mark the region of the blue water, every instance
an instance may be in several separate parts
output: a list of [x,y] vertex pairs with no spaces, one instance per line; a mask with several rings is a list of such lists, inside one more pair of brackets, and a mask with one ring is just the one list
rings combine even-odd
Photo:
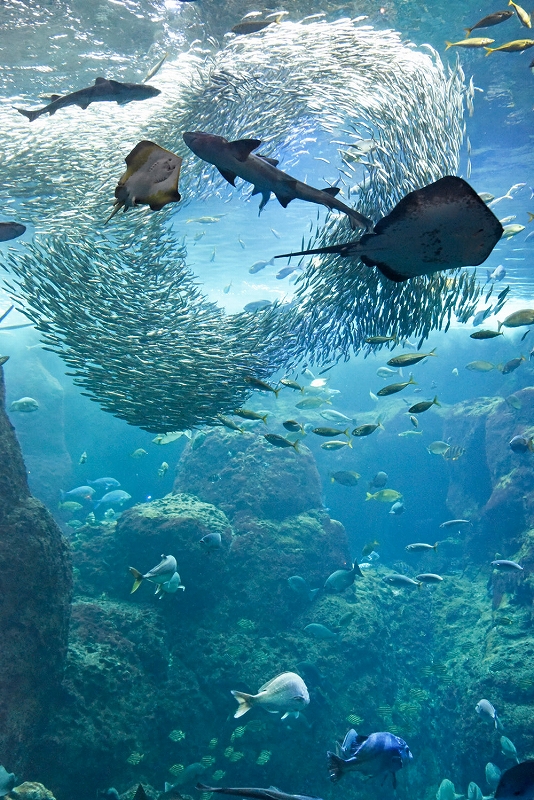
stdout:
[[[448,332],[433,331],[421,348],[426,352],[435,348],[437,355],[411,368],[404,368],[404,378],[381,379],[375,372],[394,354],[413,351],[407,347],[381,350],[366,357],[356,355],[325,373],[328,390],[335,390],[331,405],[300,413],[294,406],[304,395],[283,388],[277,400],[273,393],[253,393],[246,408],[268,412],[268,429],[258,422],[254,433],[274,432],[285,435],[281,422],[294,418],[311,427],[323,425],[337,427],[337,423],[324,420],[318,412],[331,408],[348,416],[353,421],[347,424],[351,430],[357,425],[382,420],[384,428],[363,439],[352,438],[352,447],[330,452],[320,447],[325,440],[309,431],[302,444],[311,452],[321,480],[320,510],[344,526],[352,559],[359,560],[364,544],[377,539],[379,557],[370,569],[408,572],[413,563],[406,558],[405,546],[414,542],[433,543],[444,536],[438,525],[457,513],[450,506],[450,492],[464,477],[466,494],[477,482],[482,464],[486,470],[489,453],[467,449],[459,461],[452,463],[427,451],[429,443],[448,437],[452,443],[463,447],[465,428],[455,430],[451,410],[456,404],[481,398],[503,398],[534,385],[534,367],[529,355],[534,346],[534,331],[521,340],[526,328],[506,331],[506,335],[483,343],[468,338],[474,329],[470,321],[464,325],[454,323]],[[400,775],[401,798],[418,796],[433,800],[441,779],[451,775],[466,784],[456,790],[466,792],[468,779],[483,781],[484,764],[492,757],[503,768],[511,765],[500,756],[498,738],[489,727],[483,737],[473,705],[490,690],[495,704],[506,704],[508,727],[505,732],[521,745],[521,760],[534,752],[531,721],[533,695],[506,687],[520,668],[508,666],[500,683],[490,683],[493,648],[500,649],[501,668],[508,657],[513,661],[515,639],[509,639],[509,650],[482,636],[471,646],[467,635],[492,626],[499,606],[494,595],[486,593],[486,582],[490,574],[486,550],[480,552],[476,544],[465,550],[459,549],[439,562],[450,588],[444,602],[433,595],[444,587],[424,587],[411,606],[396,594],[377,600],[385,630],[368,632],[369,649],[375,665],[360,667],[366,656],[359,644],[344,652],[345,666],[356,689],[374,706],[394,705],[396,695],[408,697],[409,689],[420,686],[411,659],[432,652],[438,662],[454,651],[455,655],[448,668],[456,683],[451,687],[434,676],[429,684],[422,684],[428,692],[421,724],[403,729],[397,721],[398,734],[415,743],[415,763],[411,778]],[[525,241],[534,224],[528,225],[527,212],[534,212],[533,190],[534,182],[532,69],[528,68],[534,49],[520,54],[495,53],[485,59],[483,51],[445,50],[444,40],[463,38],[463,29],[494,9],[475,2],[414,5],[388,0],[381,9],[350,2],[337,9],[325,5],[328,20],[368,13],[369,23],[379,29],[394,28],[416,45],[431,44],[445,62],[454,65],[457,53],[468,80],[472,74],[476,88],[474,116],[464,118],[472,149],[469,155],[464,141],[458,173],[467,178],[468,158],[473,168],[468,182],[479,192],[489,192],[500,198],[515,184],[520,184],[512,199],[505,199],[493,208],[498,218],[515,215],[513,222],[525,225],[525,230],[510,239],[501,241],[478,273],[484,283],[487,269],[492,270],[501,264],[506,268],[506,279],[495,288],[512,287],[505,310],[498,315],[501,321],[508,312],[531,305],[534,286],[531,272],[534,249],[534,238]],[[3,106],[20,105],[59,88],[66,92],[89,85],[98,74],[112,75],[118,80],[141,80],[149,67],[168,49],[170,63],[198,37],[212,47],[207,38],[214,35],[215,46],[224,46],[224,33],[248,12],[259,9],[247,0],[230,5],[212,3],[213,8],[205,13],[202,0],[188,4],[176,2],[156,3],[126,2],[86,3],[2,3],[0,25],[4,33],[0,58],[0,90]],[[0,353],[11,357],[4,367],[8,404],[26,395],[35,397],[42,407],[33,414],[10,413],[27,464],[30,488],[49,508],[67,539],[76,542],[74,528],[67,526],[68,516],[57,508],[61,490],[68,490],[102,476],[114,476],[131,496],[125,508],[163,498],[173,491],[176,465],[191,451],[187,435],[168,445],[156,446],[153,434],[132,427],[103,411],[74,385],[61,358],[42,349],[37,331],[32,328],[14,331],[3,330],[4,326],[27,322],[21,311],[13,311],[0,326]],[[188,198],[188,206],[175,208],[169,222],[179,241],[185,241],[188,263],[207,298],[231,314],[240,312],[247,303],[260,299],[289,301],[293,296],[295,274],[280,280],[275,276],[287,262],[280,260],[254,275],[249,273],[250,266],[260,260],[268,260],[278,253],[298,249],[314,228],[324,224],[327,210],[295,201],[284,210],[274,198],[258,216],[259,197],[241,198],[236,191],[230,200],[227,186],[206,202]],[[126,766],[121,754],[122,768],[89,779],[82,798],[94,797],[96,790],[115,783],[122,794],[140,782],[151,783],[161,792],[165,780],[173,780],[167,769],[173,764],[168,751],[168,727],[187,727],[189,714],[204,730],[206,740],[220,731],[221,741],[235,726],[232,716],[236,706],[228,693],[236,681],[254,691],[275,674],[261,674],[261,659],[252,668],[243,653],[232,662],[233,674],[225,673],[213,654],[218,650],[213,642],[203,651],[210,629],[210,618],[194,616],[203,612],[201,596],[190,614],[201,633],[198,641],[183,645],[180,612],[176,612],[182,597],[172,597],[158,619],[165,626],[170,663],[183,658],[193,676],[197,651],[206,664],[195,678],[213,703],[212,710],[187,708],[184,719],[168,718],[160,707],[153,722],[154,741],[150,742],[144,731],[135,747],[130,737],[127,747],[152,750],[144,767]],[[323,697],[314,695],[313,732],[288,733],[270,729],[255,750],[265,747],[273,751],[276,768],[230,765],[223,785],[283,785],[282,789],[334,798],[347,791],[349,797],[391,797],[390,785],[354,783],[345,777],[341,788],[328,785],[322,752],[333,747],[334,742],[323,733],[335,726],[337,738],[342,737],[349,726],[346,714],[359,709],[345,705],[347,685],[338,685]],[[296,631],[288,645],[284,629],[273,631],[249,636],[246,646],[250,653],[267,652],[273,661],[280,651],[280,672],[289,667],[290,658],[314,658],[323,672],[339,675],[341,657],[316,642],[306,652]],[[337,148],[330,141],[338,137],[318,133],[315,141],[308,141],[297,163],[286,164],[287,152],[277,152],[283,169],[319,188],[337,182],[337,169],[321,159],[334,160]],[[505,614],[525,614],[518,639],[525,655],[525,671],[532,656],[530,605],[532,600],[526,573],[522,590],[508,583],[503,590]],[[512,535],[516,520],[512,519],[496,532],[488,526],[488,535],[499,537],[508,550],[494,554],[504,558],[524,557],[529,575],[531,570],[528,529]],[[372,478],[379,470],[388,473],[387,487],[402,493],[405,510],[401,516],[392,515],[388,504],[364,500]],[[496,368],[486,374],[465,370],[466,364],[478,358],[500,365],[521,354],[526,358],[517,370],[505,376]],[[479,32],[501,41],[534,36],[514,18],[500,26]],[[420,435],[398,436],[405,431],[415,431],[406,412],[408,405],[436,396],[441,404],[418,416]],[[387,399],[373,399],[372,395],[388,383],[407,379],[412,371],[417,385]],[[241,602],[245,592],[237,569],[221,593],[221,607],[233,597]],[[69,762],[68,771],[73,777],[67,793],[63,784],[57,793],[57,800],[73,797],[77,779],[82,780],[83,766]],[[357,487],[344,487],[330,479],[333,471],[352,470],[361,475]],[[316,2],[287,3],[293,21],[318,11]],[[179,763],[193,763],[208,752],[197,744],[172,757]],[[110,598],[121,603],[135,603],[128,595],[130,576],[121,574],[123,589],[110,588]],[[465,512],[482,533],[485,497],[478,509],[466,502]],[[481,622],[472,617],[466,623],[465,663],[457,653],[462,651],[460,618],[463,613],[474,615],[478,608]],[[148,569],[159,559],[159,544],[150,543],[139,568]],[[235,627],[221,630],[217,648],[235,647]],[[307,386],[312,377],[305,374],[306,358],[290,376]],[[404,626],[403,653],[396,652],[394,633],[389,637],[396,625]],[[160,611],[160,605],[147,590],[143,605],[128,607]],[[270,570],[261,560],[261,550],[254,553],[253,568],[271,578]],[[206,459],[205,474],[219,480],[220,463]],[[54,136],[54,124],[60,119],[61,111],[40,130],[40,135]],[[89,137],[92,107],[84,111],[76,109],[81,125],[87,124]],[[361,732],[366,734],[379,724],[377,715],[367,716]],[[11,304],[7,288],[0,290],[0,313]],[[530,419],[517,427],[514,433],[531,437]],[[241,433],[227,444],[231,456],[239,450]],[[194,222],[196,217],[223,215],[214,224]],[[249,523],[251,530],[265,530],[271,523],[264,520]],[[471,657],[477,664],[484,663],[484,669],[471,675],[468,661]],[[532,468],[528,460],[513,462],[527,473],[526,484]],[[442,628],[437,631],[433,604],[439,605]],[[358,608],[360,587],[346,604]],[[212,658],[218,676],[213,687],[209,671]],[[325,605],[325,620],[342,609]],[[15,242],[0,244],[2,252],[22,246]],[[209,565],[201,578],[211,575],[210,586],[217,585],[217,574],[209,573]],[[432,763],[420,757],[426,746],[432,751]],[[389,650],[375,651],[376,641],[387,641]],[[443,742],[456,736],[450,750],[442,753]],[[83,547],[92,538],[85,528],[85,536],[76,543]],[[90,507],[73,516],[84,523]],[[148,453],[139,459],[130,455],[140,447]],[[265,609],[265,628],[276,609]],[[168,463],[168,471],[162,476],[157,475],[163,461]],[[497,319],[489,318],[482,327],[495,328]],[[247,588],[251,609],[254,605],[254,589]],[[4,141],[1,149],[8,154],[12,142]],[[209,182],[215,170],[208,166],[205,179]],[[389,657],[398,671],[392,676],[388,663]],[[273,374],[271,382],[274,386],[284,373]],[[317,620],[305,609],[306,623]],[[455,746],[461,752],[461,763],[455,760]],[[450,619],[442,607],[450,601]],[[157,763],[157,745],[162,751],[161,764]],[[30,241],[34,230],[29,229],[23,240]],[[286,747],[291,757],[289,766],[284,760]],[[218,609],[219,598],[206,600]],[[40,775],[28,774],[25,778],[40,781]],[[301,626],[301,607],[294,612]],[[182,791],[198,796],[192,786]],[[83,452],[87,453],[86,463],[78,463]],[[508,453],[508,442],[502,441],[502,451]],[[451,625],[450,642],[444,618]],[[281,573],[279,584],[285,584],[287,575]],[[318,375],[321,367],[312,365],[313,374]],[[223,623],[214,616],[213,628]],[[308,762],[318,758],[316,767],[311,768]],[[186,560],[185,550],[175,556]],[[463,598],[464,610],[460,609],[459,595]],[[143,694],[142,681],[135,690]],[[120,747],[118,738],[109,747]],[[432,564],[426,560],[425,569],[431,570]],[[24,200],[18,200],[18,209],[23,208]],[[180,695],[184,710],[187,701]],[[219,132],[224,134],[224,119]],[[127,212],[132,218],[137,210]],[[94,595],[88,602],[98,602]],[[283,554],[283,543],[277,546]],[[363,628],[365,619],[357,622]],[[299,757],[307,763],[300,766]],[[509,480],[511,473],[501,476]],[[157,76],[150,82],[157,85]],[[68,161],[62,167],[69,170]]]

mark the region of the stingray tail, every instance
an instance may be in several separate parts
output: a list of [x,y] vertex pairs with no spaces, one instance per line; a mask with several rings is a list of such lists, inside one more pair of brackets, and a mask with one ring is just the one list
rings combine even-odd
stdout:
[[308,250],[300,251],[292,253],[277,255],[273,258],[288,258],[295,256],[318,254],[339,254],[343,256],[347,256],[357,254],[359,244],[359,241],[354,241],[343,244],[330,246]]
[[112,212],[104,222],[105,226],[114,216],[119,210],[125,206],[125,203],[121,201],[116,200]]
[[27,110],[19,108],[14,107],[17,111],[23,115],[31,122],[32,122],[41,115],[41,110]]

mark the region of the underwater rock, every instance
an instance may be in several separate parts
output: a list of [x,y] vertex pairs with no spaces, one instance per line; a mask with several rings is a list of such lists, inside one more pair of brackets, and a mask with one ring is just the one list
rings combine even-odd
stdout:
[[35,413],[10,415],[19,439],[27,469],[29,485],[33,495],[43,502],[51,509],[56,509],[59,499],[58,488],[66,486],[71,482],[72,462],[65,443],[64,418],[64,391],[59,381],[48,372],[36,355],[25,357],[21,374],[10,380],[9,393],[10,398],[28,395],[38,400],[39,408]]
[[40,783],[27,781],[18,786],[14,787],[7,796],[8,800],[55,800],[54,795]]
[[253,433],[236,434],[219,429],[210,429],[207,434],[202,433],[198,444],[194,438],[184,450],[178,463],[174,491],[193,494],[205,501],[216,505],[232,520],[244,516],[252,516],[262,519],[280,520],[322,506],[322,494],[320,478],[312,454],[305,445],[299,445],[300,453],[291,449],[278,449],[267,443],[263,436]]
[[59,529],[42,503],[31,496],[26,479],[26,470],[14,430],[5,414],[3,370],[0,369],[0,562],[2,566],[0,581],[0,634],[2,641],[0,652],[0,748],[3,762],[17,774],[25,773],[33,762],[33,750],[39,748],[42,732],[57,696],[66,653],[71,591],[71,569],[68,547]]

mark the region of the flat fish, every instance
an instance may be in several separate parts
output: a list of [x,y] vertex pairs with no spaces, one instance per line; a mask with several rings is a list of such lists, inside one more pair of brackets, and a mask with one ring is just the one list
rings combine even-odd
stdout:
[[278,256],[336,253],[342,256],[358,257],[366,266],[375,267],[390,280],[400,282],[422,275],[429,275],[439,271],[479,265],[486,260],[503,234],[503,227],[497,218],[467,182],[458,177],[447,176],[435,182],[406,195],[389,214],[376,224],[372,233],[364,234],[359,241]]
[[178,191],[178,187],[182,158],[152,142],[144,139],[136,145],[126,158],[127,169],[120,178],[115,191],[114,209],[106,222],[110,220],[120,208],[128,209],[135,205],[146,204],[154,211],[162,209],[166,204],[179,201],[181,197]]

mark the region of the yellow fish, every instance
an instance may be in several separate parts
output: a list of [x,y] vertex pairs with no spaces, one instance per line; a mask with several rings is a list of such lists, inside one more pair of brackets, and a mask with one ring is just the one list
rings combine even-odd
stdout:
[[506,43],[496,48],[492,48],[486,47],[486,56],[493,52],[497,51],[508,52],[521,52],[529,48],[534,46],[534,39],[521,39],[519,40],[515,40],[511,42]]
[[446,41],[446,51],[451,47],[455,46],[473,48],[479,48],[484,47],[494,42],[495,40],[484,37],[475,37],[471,38],[467,38],[454,43],[452,42]]
[[520,6],[511,0],[509,0],[508,6],[509,4],[514,8],[519,19],[524,26],[528,28],[532,28],[531,15],[527,12]]

